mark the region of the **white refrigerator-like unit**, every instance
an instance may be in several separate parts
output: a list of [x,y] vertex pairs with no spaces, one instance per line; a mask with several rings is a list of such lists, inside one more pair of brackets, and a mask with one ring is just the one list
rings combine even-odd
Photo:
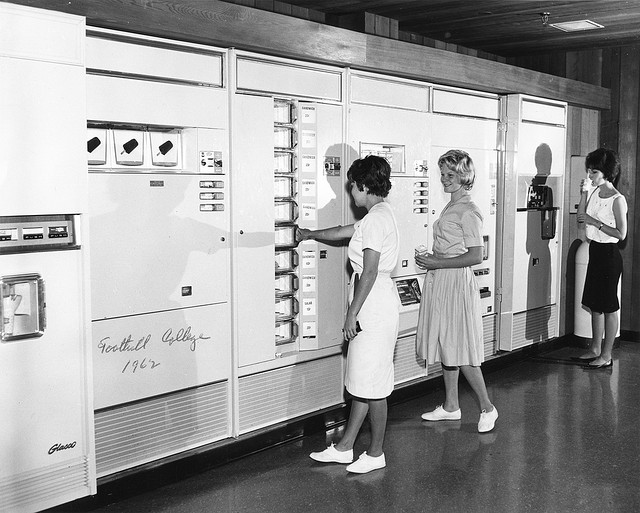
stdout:
[[89,327],[86,244],[86,163],[81,142],[85,131],[84,44],[85,23],[83,18],[0,3],[0,119],[0,293],[0,419],[0,512],[37,512],[96,492],[92,397],[90,383]]

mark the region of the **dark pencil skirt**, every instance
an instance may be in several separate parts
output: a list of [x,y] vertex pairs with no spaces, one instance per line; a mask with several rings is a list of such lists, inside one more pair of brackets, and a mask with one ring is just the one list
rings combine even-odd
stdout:
[[620,309],[617,290],[619,281],[622,271],[622,258],[616,243],[600,243],[592,241],[589,244],[589,258],[582,300],[582,304],[593,312],[612,313]]

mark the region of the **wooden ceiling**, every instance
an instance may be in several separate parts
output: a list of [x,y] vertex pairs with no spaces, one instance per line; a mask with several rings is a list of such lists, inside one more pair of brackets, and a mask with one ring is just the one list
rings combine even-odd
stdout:
[[[501,56],[508,57],[527,55],[543,52],[564,51],[640,43],[640,1],[593,0],[581,1],[572,0],[543,2],[520,0],[375,0],[369,1],[347,0],[285,0],[288,4],[325,13],[328,22],[342,15],[367,12],[390,18],[399,22],[399,30]],[[549,25],[555,23],[582,20],[586,19],[605,27],[579,32],[564,32]],[[541,15],[544,11],[549,13],[548,24],[544,26]]]

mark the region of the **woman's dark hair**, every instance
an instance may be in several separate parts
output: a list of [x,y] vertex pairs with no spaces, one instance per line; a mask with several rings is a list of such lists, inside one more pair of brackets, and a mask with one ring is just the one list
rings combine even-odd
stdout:
[[619,175],[621,166],[619,157],[616,151],[605,148],[598,148],[587,155],[585,162],[585,168],[601,171],[605,179],[615,184]]
[[365,185],[368,189],[368,193],[375,196],[386,197],[391,189],[391,184],[390,179],[391,169],[388,162],[385,158],[374,155],[369,155],[363,158],[355,160],[351,165],[347,173],[347,177],[349,181],[356,184],[359,190],[364,190]]

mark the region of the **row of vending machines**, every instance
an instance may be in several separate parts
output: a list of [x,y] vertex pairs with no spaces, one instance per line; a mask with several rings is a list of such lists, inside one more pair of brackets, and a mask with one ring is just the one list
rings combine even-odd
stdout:
[[[0,120],[0,153],[8,165],[0,168],[0,278],[3,322],[0,337],[0,405],[13,419],[0,427],[2,450],[11,463],[0,468],[0,510],[34,511],[95,492],[96,479],[111,480],[126,471],[238,437],[343,403],[343,319],[349,273],[346,245],[295,241],[296,227],[319,228],[353,222],[363,216],[347,194],[346,173],[352,160],[371,154],[387,157],[392,169],[391,203],[401,232],[400,256],[393,274],[402,303],[400,329],[394,362],[397,387],[427,379],[440,371],[415,356],[415,332],[424,272],[414,265],[414,248],[432,243],[431,226],[449,201],[439,184],[438,157],[453,147],[469,152],[478,171],[471,195],[483,214],[484,259],[474,270],[480,287],[487,358],[558,336],[560,251],[567,108],[564,103],[520,95],[504,96],[251,53],[85,27],[82,18],[2,4],[3,19],[12,19],[13,38],[2,38],[1,110],[11,115]],[[42,483],[56,478],[56,494]],[[42,34],[39,47],[30,42],[33,34]],[[28,80],[46,73],[50,81]],[[27,104],[34,116],[23,116]]]

